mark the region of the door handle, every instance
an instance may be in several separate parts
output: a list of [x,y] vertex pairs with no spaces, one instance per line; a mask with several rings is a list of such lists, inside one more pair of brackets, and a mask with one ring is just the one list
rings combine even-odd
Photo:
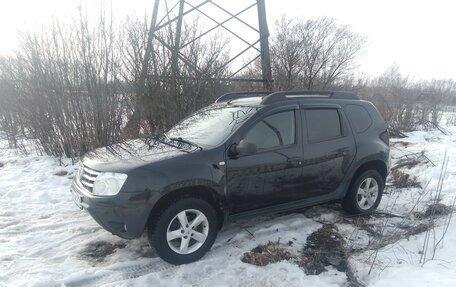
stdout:
[[343,149],[339,149],[337,152],[337,155],[340,156],[346,156],[348,154],[349,150],[348,148],[341,148]]
[[291,158],[287,160],[287,166],[290,167],[298,167],[302,166],[302,159],[300,158]]

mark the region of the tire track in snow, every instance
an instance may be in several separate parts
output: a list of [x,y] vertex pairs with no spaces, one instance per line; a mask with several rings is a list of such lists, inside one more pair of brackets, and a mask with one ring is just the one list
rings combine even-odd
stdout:
[[[59,232],[63,232],[72,227],[81,227],[81,223],[74,222],[76,223],[68,223],[67,225],[63,224],[57,228],[54,227],[52,228],[48,226],[38,226],[31,228],[23,230],[1,231],[0,232],[0,236],[10,236],[27,235],[33,233],[40,233],[47,230]],[[101,228],[95,227],[90,230],[90,232],[101,230]]]
[[[75,280],[64,282],[64,286],[70,287],[91,286],[100,286],[121,283],[128,280],[134,279],[151,274],[172,269],[179,269],[183,266],[175,266],[167,263],[159,258],[155,258],[152,263],[142,264],[138,264],[129,266],[104,269],[103,274],[95,275],[79,280]],[[210,252],[203,257],[209,259],[217,256],[215,250],[223,249],[230,250],[228,249],[238,250],[237,246],[230,244],[220,245],[212,248]],[[61,285],[55,285],[56,287]]]
[[106,274],[95,275],[90,277],[79,280],[64,282],[65,286],[71,287],[88,286],[98,286],[116,283],[141,277],[150,274],[167,270],[174,268],[179,268],[179,266],[175,266],[164,262],[163,260],[157,259],[152,263],[144,264],[140,264],[122,267],[112,268],[106,270]]
[[[74,216],[70,216],[60,217],[61,221],[57,223],[49,223],[49,218],[45,218],[45,220],[36,220],[32,222],[29,221],[27,225],[20,226],[23,230],[4,230],[17,224],[11,224],[7,226],[0,228],[0,236],[12,236],[23,235],[33,233],[39,233],[45,230],[60,231],[64,231],[76,227],[91,228],[89,227],[85,227],[90,220],[85,216],[76,215]],[[16,218],[18,223],[22,223],[28,219],[25,216],[21,218]],[[101,229],[101,227],[95,226],[90,230],[92,233],[94,228]],[[67,220],[70,219],[70,221]],[[11,222],[6,223],[12,223]]]

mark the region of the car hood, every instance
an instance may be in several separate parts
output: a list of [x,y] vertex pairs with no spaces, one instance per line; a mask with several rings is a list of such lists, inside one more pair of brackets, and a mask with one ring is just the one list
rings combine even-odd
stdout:
[[98,171],[111,172],[128,172],[128,171],[147,164],[181,156],[199,151],[200,149],[191,145],[183,144],[178,146],[174,144],[171,145],[166,143],[154,140],[137,139],[97,149],[86,154],[82,161],[85,166]]

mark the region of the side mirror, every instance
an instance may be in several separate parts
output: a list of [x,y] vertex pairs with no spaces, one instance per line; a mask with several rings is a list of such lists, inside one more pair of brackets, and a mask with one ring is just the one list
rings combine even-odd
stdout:
[[240,141],[239,144],[234,146],[234,150],[236,154],[241,155],[248,155],[253,154],[257,152],[257,145],[244,139]]

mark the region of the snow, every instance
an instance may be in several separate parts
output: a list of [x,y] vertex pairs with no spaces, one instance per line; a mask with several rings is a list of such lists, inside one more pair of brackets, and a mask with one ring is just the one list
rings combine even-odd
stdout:
[[[240,262],[242,254],[254,248],[257,244],[280,240],[291,253],[298,254],[305,244],[307,236],[326,223],[334,223],[353,249],[362,250],[350,259],[359,279],[368,286],[456,286],[456,219],[452,220],[441,245],[437,247],[434,259],[420,264],[421,253],[426,233],[422,232],[387,245],[375,251],[367,248],[375,239],[366,231],[347,218],[337,205],[324,205],[290,213],[258,217],[229,224],[222,229],[211,251],[198,262],[181,266],[172,266],[159,259],[148,245],[146,237],[128,241],[112,235],[98,226],[89,214],[78,209],[73,202],[69,189],[76,167],[67,159],[62,160],[40,155],[24,155],[2,146],[4,142],[0,142],[0,179],[0,286],[191,286],[339,286],[347,284],[347,275],[331,267],[321,275],[306,275],[296,263],[284,261],[260,267]],[[403,171],[417,178],[423,187],[429,182],[426,189],[388,187],[378,211],[402,216],[395,218],[372,218],[367,222],[374,226],[384,226],[384,232],[398,232],[399,224],[414,224],[414,212],[423,212],[434,197],[445,153],[449,158],[442,194],[442,202],[450,206],[455,196],[456,176],[456,126],[445,126],[448,136],[437,130],[411,132],[406,139],[393,139],[392,154],[393,164],[404,154],[424,151],[432,163],[422,163]],[[89,256],[87,250],[93,249],[98,244],[120,246],[112,252],[94,257]],[[438,239],[445,230],[446,217],[436,220],[435,234]],[[431,246],[426,255],[427,259],[431,258],[433,250]],[[62,176],[56,174],[62,170],[68,173]]]
[[[456,242],[456,225],[453,220],[444,239],[443,247],[438,247],[435,259],[427,262],[423,266],[419,263],[420,255],[420,250],[422,250],[425,234],[423,233],[408,240],[403,240],[379,250],[377,257],[378,266],[373,275],[367,276],[369,265],[358,266],[359,270],[371,286],[456,286],[456,248],[453,243]],[[435,232],[438,234],[442,234],[444,228],[440,225]]]

